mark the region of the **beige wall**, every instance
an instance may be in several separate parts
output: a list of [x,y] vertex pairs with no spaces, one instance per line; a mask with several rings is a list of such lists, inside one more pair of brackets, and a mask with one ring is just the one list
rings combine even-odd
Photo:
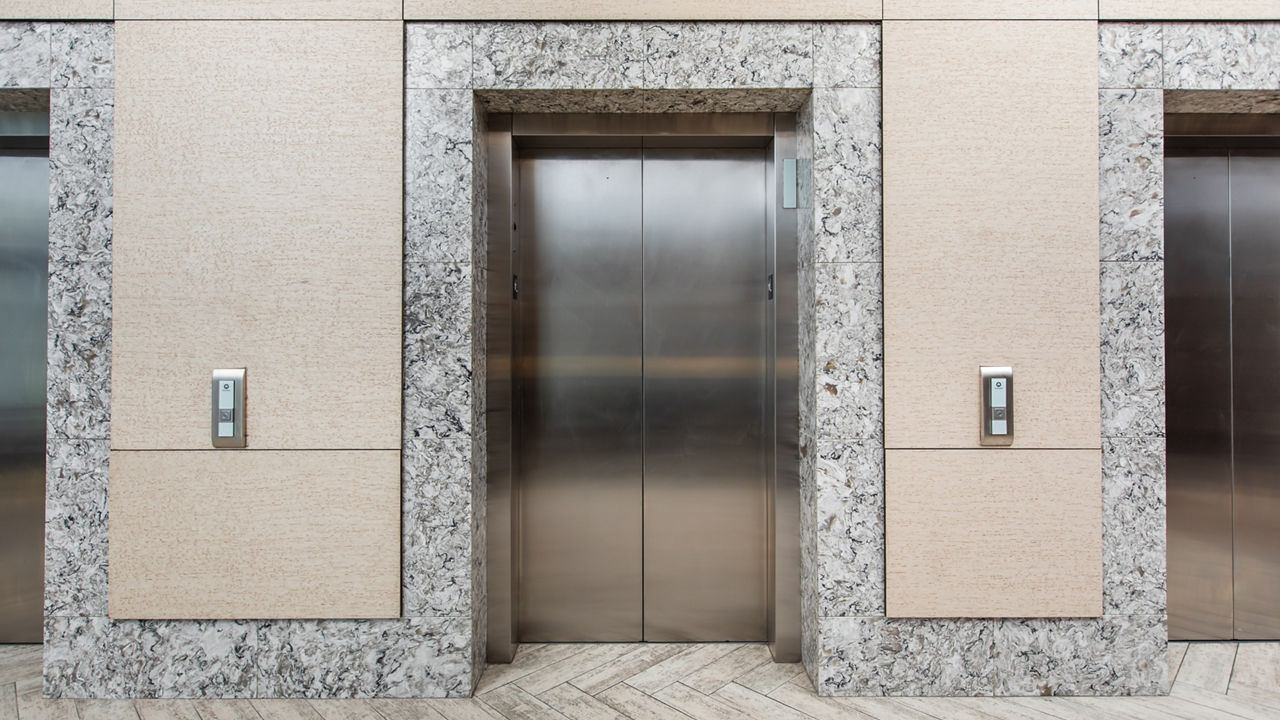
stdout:
[[395,617],[400,614],[400,453],[385,451],[112,452],[110,463],[109,613],[115,618],[362,618]]
[[1033,20],[1082,19],[1097,19],[1097,0],[883,0],[883,17],[887,20],[1029,19]]
[[1269,20],[1280,19],[1280,0],[1099,0],[1100,18],[1106,20],[1222,20],[1234,19],[1243,20]]
[[658,0],[642,3],[619,0],[490,0],[480,3],[457,0],[205,0],[114,0],[88,0],[0,0],[0,19],[230,19],[481,19],[628,20],[643,19],[700,20],[837,20],[974,19],[1149,19],[1153,20],[1280,19],[1280,0],[815,0],[805,3],[789,3],[772,0]]
[[887,450],[886,454],[886,518],[886,610],[890,617],[1096,617],[1102,612],[1101,497],[1101,454],[1094,450],[1036,450],[968,451]]
[[808,19],[878,19],[881,15],[881,0],[809,0],[805,2],[781,2],[777,0],[654,0],[647,2],[629,2],[625,0],[490,0],[480,3],[463,0],[404,0],[404,15],[406,20],[433,19],[504,19],[517,20],[540,19],[570,20],[701,19],[777,20]]
[[[1049,511],[1066,487],[1087,499],[1100,493],[1097,56],[1097,22],[885,22],[884,27],[884,274],[886,445],[887,536],[897,551],[887,554],[891,615],[980,616],[1098,613],[1101,601],[1100,524],[1098,513]],[[979,449],[979,366],[1011,365],[1015,374],[1015,449]],[[1002,553],[957,553],[956,543],[963,538],[1001,550],[1020,545],[1034,550],[1011,566]],[[1023,597],[1009,584],[1010,572],[1030,572],[1037,556],[1041,561]],[[1048,461],[1050,448],[1080,448],[1062,468]],[[963,574],[939,573],[940,558],[955,559]],[[1089,562],[1063,562],[1057,547],[1067,547]]]
[[[398,613],[401,368],[403,31],[401,22],[121,22],[116,27],[115,231],[113,254],[113,391],[110,488],[111,612],[121,617],[222,617],[365,616]],[[210,371],[220,367],[247,367],[246,450],[210,450]],[[248,572],[241,582],[223,582],[232,565],[243,572],[255,560],[278,574]],[[307,595],[254,586],[269,581],[292,587],[311,587],[328,602]],[[327,542],[326,562],[299,561],[299,554]],[[382,450],[337,456],[331,450]],[[368,587],[360,593],[343,590],[353,583]]]
[[157,19],[180,20],[207,19],[304,19],[347,20],[366,19],[393,20],[402,18],[402,0],[115,0],[115,14],[117,19]]
[[70,20],[111,19],[113,15],[113,0],[0,0],[0,19],[65,19]]

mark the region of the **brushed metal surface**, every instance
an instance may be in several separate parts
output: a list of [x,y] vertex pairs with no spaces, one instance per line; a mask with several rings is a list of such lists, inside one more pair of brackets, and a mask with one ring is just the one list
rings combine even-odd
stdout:
[[513,480],[512,311],[510,277],[512,273],[513,234],[514,150],[511,134],[511,115],[493,114],[486,118],[488,234],[486,251],[489,277],[486,287],[486,431],[487,435],[486,500],[487,662],[508,663],[514,658],[517,643],[515,595],[517,582],[514,546],[517,536],[516,487]]
[[771,365],[766,375],[772,385],[767,389],[766,422],[773,438],[766,440],[770,511],[769,540],[770,584],[767,598],[770,606],[769,625],[770,648],[776,663],[801,661],[799,438],[799,368],[798,219],[800,210],[787,208],[778,200],[785,195],[777,185],[789,183],[783,160],[796,157],[795,114],[781,113],[775,115],[770,173],[769,196],[767,200],[770,264],[774,277],[775,298],[770,308],[773,323],[766,323],[771,332],[766,342],[766,360]]
[[[489,408],[488,549],[489,662],[509,662],[517,641],[719,639],[769,640],[776,662],[799,660],[798,302],[795,210],[780,209],[783,157],[795,156],[794,114],[771,115],[766,128],[757,115],[735,119],[643,117],[643,123],[604,116],[557,117],[489,115],[489,282],[488,315]],[[700,417],[724,427],[699,428],[699,413],[655,412],[665,446],[643,445],[650,384],[663,390],[656,402],[675,408],[701,393],[713,401]],[[653,500],[645,491],[650,463],[668,480],[688,480],[687,488],[668,487]],[[650,596],[669,604],[657,617],[667,628],[646,631]],[[663,296],[668,323],[649,325],[652,298]],[[652,273],[643,261],[650,246],[667,245]],[[731,242],[706,243],[734,235],[755,249],[742,255]],[[672,568],[647,565],[644,554],[667,556]],[[650,327],[663,335],[654,352],[645,349]],[[774,274],[776,303],[768,303],[765,279]],[[494,442],[509,415],[510,443]],[[743,348],[722,340],[748,329]],[[656,597],[645,585],[652,576],[665,585]],[[512,284],[495,279],[518,276],[519,298],[512,299]],[[504,388],[503,363],[510,363],[510,389]],[[746,177],[750,186],[744,195],[732,186]],[[652,359],[657,382],[640,365]],[[690,584],[695,602],[677,592]],[[753,277],[731,277],[744,266]],[[725,392],[737,384],[746,396]],[[745,537],[723,536],[745,528]]]
[[1176,640],[1230,638],[1233,633],[1232,582],[1232,523],[1230,233],[1228,162],[1227,156],[1173,155],[1166,157],[1166,230],[1165,234],[1168,534],[1167,545],[1169,637]]
[[0,234],[0,643],[41,642],[42,626],[43,552],[45,465],[45,373],[48,259],[48,149],[11,149],[0,138],[0,227],[5,228]]
[[643,639],[642,537],[643,489],[641,207],[641,154],[638,149],[528,150],[519,155],[518,218],[515,393],[517,398],[516,453],[520,487],[519,640],[524,641],[638,641]]
[[1280,638],[1280,379],[1276,375],[1280,344],[1280,152],[1233,150],[1230,159],[1233,418],[1234,470],[1234,604],[1235,638],[1255,640]]
[[766,640],[766,539],[767,517],[764,464],[764,408],[766,271],[765,152],[752,149],[646,149],[644,156],[644,638],[650,641]]

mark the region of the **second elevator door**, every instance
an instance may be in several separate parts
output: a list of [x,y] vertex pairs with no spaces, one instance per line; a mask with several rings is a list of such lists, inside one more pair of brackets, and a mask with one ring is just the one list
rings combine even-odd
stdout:
[[766,639],[765,369],[766,365],[766,163],[763,149],[624,149],[525,151],[518,160],[519,177],[516,326],[516,457],[520,491],[519,638],[526,641],[745,641]]

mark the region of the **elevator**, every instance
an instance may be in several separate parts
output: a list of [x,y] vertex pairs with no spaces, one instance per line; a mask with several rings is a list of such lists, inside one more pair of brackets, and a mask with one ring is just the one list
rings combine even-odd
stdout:
[[1189,134],[1168,138],[1166,148],[1166,291],[1168,534],[1169,639],[1280,639],[1280,377],[1275,373],[1280,352],[1280,144],[1275,137],[1216,136],[1212,116],[1176,119],[1170,127],[1186,128]]
[[47,111],[16,112],[0,112],[0,643],[38,643],[42,638],[46,396],[45,373],[48,263],[48,220],[49,176]]
[[[631,116],[514,115],[489,117],[489,302],[490,608],[501,646],[524,642],[772,642],[786,634],[786,660],[798,651],[798,536],[795,313],[796,291],[794,171],[794,116],[756,113],[739,115]],[[504,653],[491,626],[490,651],[500,662]]]

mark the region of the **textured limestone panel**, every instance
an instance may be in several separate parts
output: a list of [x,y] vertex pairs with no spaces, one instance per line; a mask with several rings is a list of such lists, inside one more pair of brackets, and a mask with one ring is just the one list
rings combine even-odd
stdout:
[[1280,19],[1280,4],[1274,0],[1215,0],[1208,2],[1201,0],[1098,0],[1099,18],[1106,20],[1271,20]]
[[1101,340],[1102,383],[1102,437],[1165,437],[1165,373],[1163,264],[1159,262],[1107,262],[1101,266],[1102,311]]
[[54,698],[211,697],[252,697],[255,693],[254,655],[258,644],[258,624],[244,621],[117,621],[102,617],[51,618],[45,620],[43,693]]
[[110,613],[113,618],[383,618],[400,616],[400,494],[399,479],[400,451],[245,452],[208,450],[188,452],[112,451],[110,463]]
[[644,68],[644,37],[640,25],[627,23],[493,23],[478,26],[473,41],[472,75],[475,88],[545,89],[641,88]]
[[880,86],[881,28],[880,23],[819,23],[814,26],[814,87],[848,87],[867,88]]
[[805,87],[813,85],[813,25],[793,23],[673,23],[644,25],[645,56],[644,79],[646,88],[690,88]]
[[44,613],[47,618],[71,616],[105,616],[107,612],[107,483],[108,445],[106,440],[76,440],[51,438],[47,450],[44,562]]
[[820,623],[821,635],[818,662],[818,686],[820,694],[842,696],[911,696],[992,695],[996,681],[994,657],[995,620],[907,620],[878,617],[852,617],[848,618],[823,618]]
[[1164,25],[1164,89],[1233,90],[1280,90],[1280,23],[1267,23],[1172,23]]
[[816,283],[815,315],[816,409],[817,437],[823,439],[882,439],[884,396],[883,376],[884,360],[881,327],[881,266],[876,263],[819,263],[815,265]]
[[52,23],[51,28],[51,88],[111,88],[114,84],[114,25],[109,23]]
[[882,206],[880,95],[879,89],[836,89],[814,88],[815,120],[813,139],[813,204],[818,235],[815,250],[817,262],[879,262],[881,258],[881,222]]
[[1098,7],[1096,0],[883,0],[884,20],[1096,20]]
[[821,617],[884,615],[884,608],[884,451],[878,442],[865,440],[820,440],[817,445],[816,478],[816,541]]
[[0,19],[89,20],[110,20],[113,16],[113,0],[0,0]]
[[1008,696],[1076,695],[1156,695],[1164,692],[1167,669],[1167,632],[1164,615],[1103,617],[1099,619],[1016,619],[997,621],[995,627],[996,694]]
[[1104,614],[1126,616],[1163,614],[1166,609],[1166,489],[1165,439],[1161,438],[1106,439],[1103,446],[1103,540]]
[[803,3],[780,3],[773,0],[651,0],[641,3],[616,0],[493,0],[479,4],[468,0],[404,0],[404,15],[406,20],[457,20],[461,19],[492,20],[864,20],[879,19],[881,15],[881,0],[813,0]]
[[41,22],[0,22],[0,88],[46,88],[50,86],[51,51],[50,24]]
[[407,23],[406,28],[405,50],[406,58],[406,88],[414,89],[431,88],[469,88],[472,84],[472,37],[476,27],[469,23]]
[[209,371],[221,367],[247,367],[247,442],[252,449],[391,448],[399,447],[402,194],[403,30],[399,22],[232,23],[117,22],[115,173],[113,447],[119,449],[196,449],[209,447]]
[[1104,89],[1111,88],[1161,88],[1163,81],[1162,26],[1157,24],[1131,23],[1099,23],[1100,52],[1099,57],[1099,87]]
[[886,606],[889,617],[1094,617],[1102,614],[1102,535],[1101,456],[1098,450],[891,450],[886,451]]
[[1163,261],[1164,211],[1163,197],[1164,175],[1164,131],[1162,90],[1105,90],[1100,92],[1100,177],[1099,186],[1101,259],[1105,261]]
[[885,344],[886,446],[892,448],[965,448],[979,445],[979,366],[1012,365],[1015,374],[1017,447],[1098,448],[1098,169],[1097,84],[1098,38],[1095,22],[886,22],[884,28],[884,208]]
[[401,0],[291,0],[284,2],[277,0],[115,0],[115,16],[117,20],[381,20],[400,20],[402,16]]
[[322,698],[362,697],[457,697],[470,695],[471,681],[470,618],[413,618],[381,621],[285,621],[261,624],[258,629],[258,652],[253,663],[258,697],[299,697]]

